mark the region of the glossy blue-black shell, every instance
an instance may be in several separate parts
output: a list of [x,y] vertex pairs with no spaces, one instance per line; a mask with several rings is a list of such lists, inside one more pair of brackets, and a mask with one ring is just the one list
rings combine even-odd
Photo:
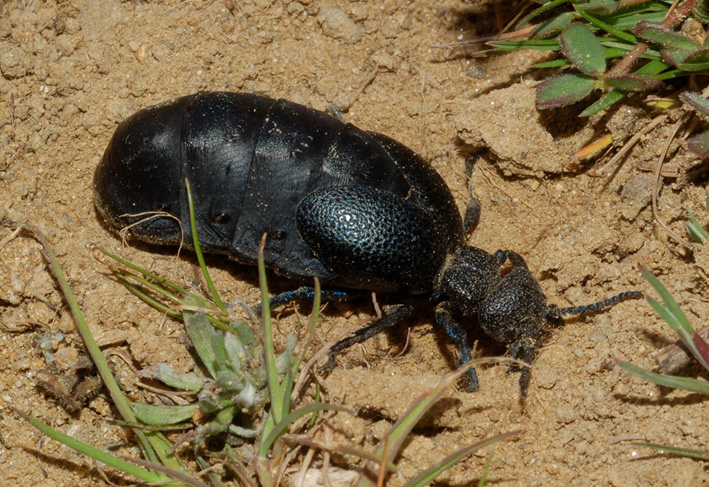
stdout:
[[[240,263],[255,264],[261,236],[268,233],[265,255],[266,264],[283,275],[308,282],[316,275],[329,287],[415,294],[431,292],[447,257],[463,243],[463,223],[447,184],[425,160],[403,145],[383,135],[361,130],[323,113],[295,103],[247,94],[219,92],[202,92],[139,111],[119,125],[95,173],[96,206],[105,220],[117,230],[145,219],[141,213],[163,211],[181,220],[186,244],[191,242],[184,178],[189,178],[192,187],[200,243],[206,252],[224,253]],[[175,218],[162,217],[151,218],[130,228],[131,235],[150,243],[178,244],[183,235]]]

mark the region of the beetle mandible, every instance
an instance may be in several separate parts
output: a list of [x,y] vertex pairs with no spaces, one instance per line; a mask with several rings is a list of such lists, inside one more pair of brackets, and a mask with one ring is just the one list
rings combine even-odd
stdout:
[[[323,283],[325,299],[345,298],[354,290],[369,290],[401,297],[417,296],[435,303],[435,320],[457,344],[463,364],[472,358],[466,330],[460,323],[474,318],[491,338],[508,346],[510,355],[530,363],[550,326],[559,325],[561,315],[596,311],[620,301],[641,296],[636,292],[627,292],[592,305],[563,309],[547,304],[546,297],[521,256],[509,250],[491,253],[465,244],[465,234],[478,221],[479,205],[473,194],[463,220],[448,187],[438,173],[416,153],[385,135],[366,131],[326,114],[292,102],[248,94],[220,92],[201,92],[138,111],[117,128],[95,173],[95,200],[100,214],[115,230],[131,225],[130,234],[149,243],[177,245],[183,238],[180,222],[189,220],[184,178],[189,178],[194,196],[197,231],[204,251],[224,254],[241,263],[255,264],[262,234],[268,235],[264,254],[266,265],[289,278],[308,282],[317,276]],[[414,313],[411,304],[385,305],[383,318],[336,344],[327,362],[331,367],[338,352],[393,326]],[[272,305],[312,295],[312,288],[305,287],[272,299]],[[526,395],[531,370],[523,366],[520,381],[522,396]],[[468,374],[468,389],[479,389],[475,369]],[[157,211],[174,216],[145,219],[137,214]],[[513,268],[503,276],[500,270],[507,261]],[[185,225],[184,241],[191,242],[190,227]]]

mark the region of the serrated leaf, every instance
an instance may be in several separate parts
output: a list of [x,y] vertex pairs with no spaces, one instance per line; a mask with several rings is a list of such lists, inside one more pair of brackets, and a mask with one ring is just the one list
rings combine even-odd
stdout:
[[701,115],[708,119],[709,119],[709,100],[701,96],[701,94],[696,92],[683,92],[679,97],[682,102],[689,105],[696,111]]
[[555,36],[571,23],[573,16],[570,12],[565,12],[540,24],[531,32],[529,37],[532,39],[544,39]]
[[145,368],[135,374],[139,377],[148,378],[158,380],[171,387],[182,390],[192,391],[196,391],[200,390],[203,384],[203,379],[191,374],[182,374],[178,373],[165,363],[158,363]]
[[590,76],[599,77],[605,70],[606,66],[605,49],[587,26],[579,23],[574,23],[567,26],[560,35],[559,42],[562,52],[572,63],[577,69]]
[[708,131],[694,137],[689,141],[688,146],[690,150],[698,155],[703,158],[709,156],[709,131]]
[[639,36],[646,40],[660,45],[666,48],[675,50],[694,51],[701,49],[703,46],[688,36],[674,31],[658,24],[654,24],[644,21],[637,23],[635,31]]
[[647,90],[660,82],[652,75],[632,74],[609,76],[604,79],[604,83],[609,87],[626,92],[633,92]]
[[573,74],[568,74],[559,76],[547,78],[537,88],[537,104],[539,109],[554,108],[569,105],[578,102],[587,96],[594,88],[594,79],[583,75]]

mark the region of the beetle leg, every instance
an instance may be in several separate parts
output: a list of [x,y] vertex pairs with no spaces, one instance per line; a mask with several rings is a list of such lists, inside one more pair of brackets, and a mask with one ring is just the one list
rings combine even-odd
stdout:
[[[296,300],[310,300],[314,299],[315,293],[315,288],[308,286],[303,286],[295,290],[282,293],[269,299],[269,306],[273,308],[289,303]],[[355,298],[360,297],[365,293],[353,291],[331,290],[321,290],[320,296],[322,301],[340,302],[349,300]],[[259,305],[256,310],[260,310],[261,306]]]
[[497,250],[494,255],[498,260],[501,266],[508,261],[516,268],[521,268],[528,269],[527,263],[522,256],[515,252],[510,250]]
[[[457,344],[461,354],[461,363],[463,364],[472,360],[472,353],[468,341],[467,331],[455,320],[451,311],[449,302],[442,302],[437,305],[435,312],[435,317],[437,325],[444,329],[451,339]],[[471,367],[466,374],[466,390],[471,391],[478,390],[479,385],[475,369]]]
[[466,206],[466,209],[464,217],[464,230],[467,235],[477,223],[479,219],[481,211],[481,206],[477,198],[474,193],[472,182],[472,172],[475,164],[480,156],[488,150],[486,149],[481,149],[470,155],[467,159],[465,165],[465,170],[468,183],[469,200]]
[[[511,344],[509,348],[509,354],[511,358],[521,360],[531,365],[535,357],[538,346],[537,340],[530,337],[525,337]],[[522,397],[526,397],[531,376],[531,368],[528,366],[521,366],[521,374],[519,383]]]
[[409,305],[400,304],[387,306],[383,307],[384,316],[377,321],[356,331],[350,336],[339,341],[331,348],[328,354],[328,359],[322,370],[328,372],[334,368],[336,356],[341,352],[358,343],[361,343],[372,337],[389,329],[396,325],[413,314],[414,308]]

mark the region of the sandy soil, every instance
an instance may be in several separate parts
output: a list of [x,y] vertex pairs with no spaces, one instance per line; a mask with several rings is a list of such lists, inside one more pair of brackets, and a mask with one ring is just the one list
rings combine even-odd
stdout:
[[[592,176],[600,162],[577,162],[568,154],[609,131],[621,142],[654,116],[640,104],[581,121],[575,109],[538,113],[533,106],[534,87],[542,75],[529,67],[543,55],[526,52],[488,59],[472,60],[467,49],[433,49],[429,45],[491,34],[504,16],[485,1],[342,2],[327,5],[311,0],[273,3],[267,0],[154,2],[109,0],[48,2],[8,0],[0,8],[0,217],[37,225],[49,235],[94,332],[107,353],[121,352],[141,367],[165,360],[184,371],[191,367],[181,325],[142,305],[111,278],[91,247],[103,246],[188,286],[196,274],[193,258],[142,246],[125,246],[99,222],[92,200],[92,174],[117,123],[139,108],[200,90],[234,90],[281,97],[321,109],[336,105],[357,126],[391,135],[425,156],[449,183],[461,209],[466,202],[465,155],[475,148],[490,147],[490,153],[476,168],[472,178],[484,212],[468,242],[488,250],[511,249],[523,254],[551,302],[566,306],[594,301],[628,289],[649,290],[636,269],[639,263],[658,273],[697,327],[708,314],[704,258],[688,256],[653,220],[651,208],[652,168],[671,128],[664,125],[643,140],[607,179]],[[401,480],[461,446],[501,432],[525,429],[520,438],[496,445],[488,486],[637,486],[704,485],[709,479],[703,462],[662,455],[632,445],[639,440],[706,450],[709,411],[699,395],[662,389],[631,377],[612,366],[614,357],[652,368],[656,365],[650,354],[675,338],[644,301],[629,301],[596,316],[569,319],[539,353],[526,405],[519,401],[518,377],[499,364],[479,369],[480,392],[454,391],[415,434],[400,457]],[[8,409],[11,404],[99,448],[118,449],[125,441],[125,432],[105,420],[117,415],[101,396],[73,416],[36,387],[47,364],[35,338],[51,331],[57,364],[66,367],[74,363],[81,343],[34,241],[0,230],[0,485],[73,486],[103,484],[94,462],[42,436]],[[433,325],[431,312],[419,313],[407,341],[405,328],[349,351],[325,383],[330,396],[359,411],[358,417],[337,419],[343,441],[369,448],[415,396],[452,368],[457,351]],[[659,200],[660,215],[680,234],[689,207],[702,214],[705,184],[682,177],[665,179]],[[258,302],[254,271],[217,258],[209,261],[224,298]],[[372,313],[371,304],[330,306],[325,312],[316,340],[324,344]],[[438,484],[462,487],[478,481],[489,449],[449,470]],[[671,162],[681,175],[695,163],[681,140],[670,148]],[[144,398],[127,368],[115,358],[119,378],[133,398]],[[279,322],[278,343],[303,321],[288,311]],[[504,352],[472,328],[480,357]]]

